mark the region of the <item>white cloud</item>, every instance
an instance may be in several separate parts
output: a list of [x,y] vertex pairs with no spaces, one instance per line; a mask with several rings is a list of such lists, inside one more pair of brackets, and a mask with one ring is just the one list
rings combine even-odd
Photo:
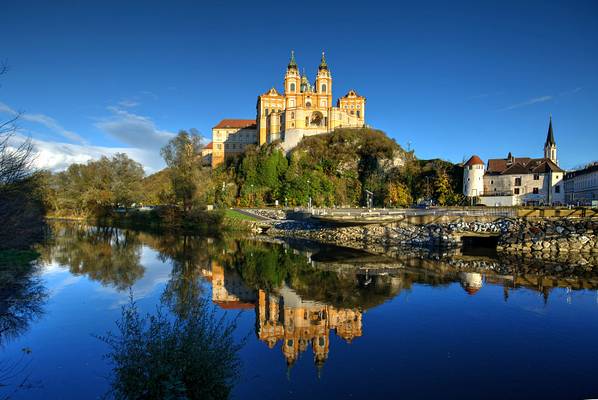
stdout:
[[153,121],[147,117],[131,113],[117,107],[109,107],[108,109],[112,112],[112,116],[99,121],[94,125],[101,130],[124,143],[138,148],[157,151],[167,143],[176,134],[165,130],[158,129]]
[[124,99],[118,103],[119,106],[128,108],[132,108],[137,106],[141,104],[140,103],[134,100]]
[[[19,118],[21,120],[40,124],[69,140],[82,144],[87,142],[83,138],[74,132],[66,129],[55,120],[47,115],[41,114],[22,113]],[[19,113],[4,103],[0,102],[0,112],[6,113],[12,116],[18,115]]]
[[552,100],[554,97],[549,95],[545,95],[547,96],[544,96],[533,98],[523,102],[509,106],[498,111],[505,111],[514,109],[531,105]]
[[[53,171],[60,171],[66,169],[71,163],[85,163],[91,160],[98,159],[103,156],[111,156],[117,153],[125,153],[132,159],[142,164],[146,173],[153,173],[163,168],[164,164],[162,159],[155,151],[136,148],[124,147],[114,147],[83,145],[69,143],[39,140],[33,138],[31,139],[36,155],[34,166],[40,169],[47,169]],[[14,137],[14,146],[26,139],[23,135],[19,134]]]

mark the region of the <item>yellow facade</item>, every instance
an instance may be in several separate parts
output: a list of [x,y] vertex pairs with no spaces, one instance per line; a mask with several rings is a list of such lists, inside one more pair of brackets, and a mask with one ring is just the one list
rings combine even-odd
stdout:
[[338,100],[337,105],[333,106],[332,84],[334,83],[323,52],[321,61],[313,85],[305,73],[300,74],[293,52],[284,77],[284,90],[282,94],[273,88],[258,97],[256,118],[258,135],[258,141],[260,145],[278,140],[286,141],[285,133],[300,132],[301,137],[321,133],[329,132],[339,127],[363,127],[365,123],[365,97],[359,95],[353,90]]
[[280,339],[282,351],[288,365],[292,365],[298,358],[301,353],[307,350],[308,345],[312,346],[315,366],[321,367],[328,357],[330,340],[329,333],[332,329],[340,337],[349,342],[362,335],[362,311],[356,308],[352,309],[338,309],[329,305],[309,302],[293,305],[288,305],[278,297],[260,290],[258,294],[258,337],[272,349]]
[[323,52],[314,82],[310,81],[305,72],[300,73],[293,52],[284,77],[282,94],[274,87],[258,97],[255,120],[239,119],[224,119],[212,129],[212,147],[211,160],[212,168],[222,164],[226,158],[240,154],[250,145],[261,145],[280,140],[284,149],[289,150],[297,144],[303,137],[332,131],[340,127],[365,127],[365,107],[366,99],[352,90],[338,100],[335,107],[333,103],[332,86],[333,80]]

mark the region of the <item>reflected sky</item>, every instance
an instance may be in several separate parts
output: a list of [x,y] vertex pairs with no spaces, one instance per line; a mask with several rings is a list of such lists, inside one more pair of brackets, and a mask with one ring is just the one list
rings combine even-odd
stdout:
[[42,247],[38,276],[48,296],[43,303],[43,314],[0,348],[2,360],[21,359],[26,352],[29,377],[40,385],[17,391],[11,398],[98,398],[109,389],[111,373],[104,357],[106,345],[93,337],[114,329],[114,323],[120,316],[120,307],[133,294],[141,311],[151,313],[165,297],[175,303],[193,291],[212,300],[218,312],[240,317],[236,337],[249,337],[241,353],[243,372],[233,392],[233,398],[369,398],[386,397],[425,398],[433,397],[488,398],[577,398],[598,396],[598,383],[594,376],[598,351],[595,341],[598,333],[598,282],[594,276],[570,277],[527,275],[498,275],[490,271],[458,270],[448,264],[435,264],[426,270],[397,262],[394,271],[392,260],[325,246],[269,243],[234,239],[178,238],[129,232],[126,241],[121,231],[99,231],[73,225],[55,227],[57,234],[52,242]]

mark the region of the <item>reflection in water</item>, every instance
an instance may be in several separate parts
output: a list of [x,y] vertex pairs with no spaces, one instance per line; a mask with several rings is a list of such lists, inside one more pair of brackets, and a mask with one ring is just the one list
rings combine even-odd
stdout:
[[160,259],[171,264],[172,270],[161,299],[175,317],[183,320],[193,315],[197,308],[194,300],[206,295],[204,282],[210,282],[212,302],[224,310],[255,310],[255,333],[258,339],[271,349],[279,346],[286,365],[291,366],[311,348],[315,365],[320,370],[330,355],[333,334],[349,343],[367,334],[366,311],[382,304],[417,285],[448,286],[458,282],[466,293],[477,299],[486,285],[502,285],[505,302],[513,290],[523,287],[537,291],[548,301],[552,288],[598,289],[598,278],[594,275],[543,274],[539,264],[528,265],[518,260],[504,269],[507,260],[466,256],[450,259],[406,256],[390,258],[310,243],[275,243],[226,237],[216,240],[206,238],[159,236],[122,230],[65,225],[57,227],[59,233],[53,244],[42,251],[44,259],[66,265],[73,274],[85,274],[90,278],[121,290],[130,286],[145,274],[140,259],[142,245],[158,251]]
[[141,244],[138,233],[109,227],[90,227],[72,224],[53,224],[54,230],[53,240],[51,245],[39,247],[44,262],[48,263],[55,262],[69,267],[70,272],[74,275],[87,275],[89,278],[114,287],[118,290],[124,290],[133,285],[144,273],[144,267],[140,264]]
[[[0,349],[26,332],[32,322],[40,318],[43,314],[43,308],[46,302],[48,294],[37,273],[37,265],[33,262],[26,262],[18,263],[11,262],[7,263],[0,263]],[[30,349],[22,349],[21,357],[16,359],[0,359],[0,389],[9,391],[13,394],[20,390],[34,387],[28,378],[29,357]],[[0,398],[4,398],[0,392]]]
[[43,307],[47,298],[47,292],[36,272],[37,268],[34,264],[17,265],[11,264],[9,265],[0,265],[0,346],[4,345],[6,341],[13,339],[25,332],[32,321],[40,317],[43,313]]

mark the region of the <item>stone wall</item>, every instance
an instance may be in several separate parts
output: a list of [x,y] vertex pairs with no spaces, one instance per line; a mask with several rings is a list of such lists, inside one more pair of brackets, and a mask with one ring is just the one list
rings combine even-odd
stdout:
[[461,247],[463,236],[498,236],[497,252],[522,256],[542,261],[556,261],[561,265],[591,265],[598,266],[598,219],[593,218],[583,219],[562,219],[531,221],[524,219],[509,219],[505,218],[490,222],[458,222],[441,224],[414,225],[403,223],[395,223],[340,227],[329,227],[309,222],[286,221],[275,224],[267,231],[270,235],[302,238],[385,254],[399,254],[409,247],[434,248],[443,251],[453,251]]
[[518,219],[500,238],[498,245],[498,251],[515,252],[543,252],[556,254],[565,253],[575,253],[598,254],[598,219],[593,218],[581,219],[562,219],[549,219],[537,221]]

